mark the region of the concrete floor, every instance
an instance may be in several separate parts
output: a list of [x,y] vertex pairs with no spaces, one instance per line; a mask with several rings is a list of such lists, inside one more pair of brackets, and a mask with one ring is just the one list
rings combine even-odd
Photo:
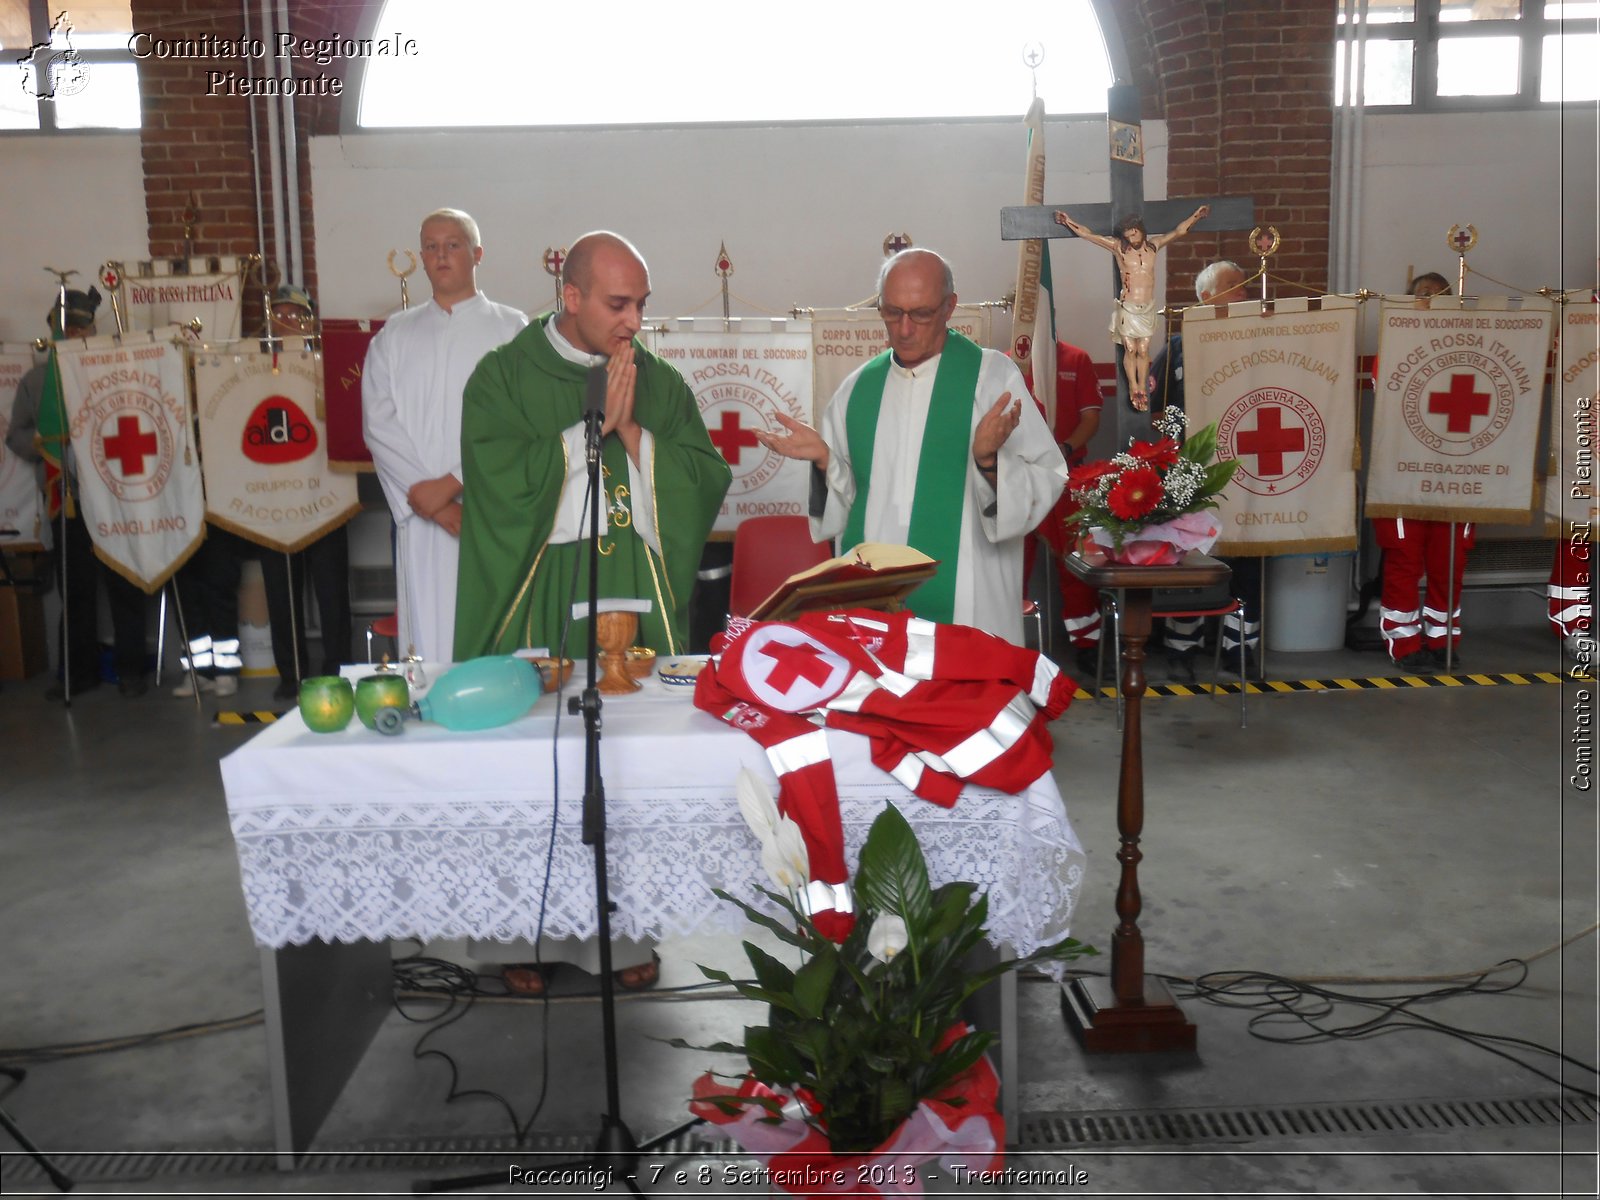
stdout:
[[[1374,981],[1333,986],[1376,997],[1442,987],[1431,980],[1536,955],[1525,983],[1500,995],[1460,995],[1419,1008],[1438,1023],[1560,1047],[1590,1069],[1597,1060],[1596,807],[1591,793],[1564,786],[1576,748],[1592,762],[1591,685],[1573,683],[1302,692],[1252,697],[1245,730],[1233,699],[1153,697],[1145,705],[1147,812],[1141,880],[1148,969],[1183,979],[1227,970]],[[1391,1032],[1363,1039],[1286,1046],[1251,1036],[1249,1011],[1190,998],[1184,1010],[1199,1029],[1198,1054],[1086,1056],[1063,1022],[1055,984],[1022,982],[1022,1120],[1010,1123],[1013,1169],[1081,1171],[1081,1181],[997,1189],[1083,1195],[1595,1195],[1596,1109],[1569,1091],[1565,1110],[1516,1103],[1561,1095],[1558,1086],[1498,1055],[1438,1031]],[[259,958],[248,931],[216,760],[251,736],[164,694],[128,701],[104,687],[79,697],[70,712],[44,702],[44,678],[0,689],[3,837],[0,841],[0,1063],[22,1048],[127,1036],[249,1014],[261,1006]],[[402,1154],[445,1146],[505,1147],[514,1118],[482,1095],[447,1102],[450,1068],[413,1052],[438,1004],[418,1001],[387,1021],[321,1132],[318,1156],[290,1174],[268,1166],[272,1131],[261,1025],[35,1065],[0,1105],[91,1194],[406,1194],[414,1182],[476,1169]],[[597,1006],[574,996],[548,1006],[484,1001],[428,1039],[456,1059],[460,1089],[497,1089],[523,1122],[533,1110],[548,1054],[550,1099],[533,1128],[585,1145],[601,1107]],[[695,962],[742,963],[732,938],[667,942],[661,998],[621,1006],[623,1117],[643,1137],[678,1123],[691,1079],[715,1061],[649,1039],[736,1037],[750,1010],[670,990],[699,982]],[[1105,948],[1114,925],[1116,730],[1112,704],[1079,701],[1056,726],[1056,773],[1092,868],[1074,933]],[[1555,642],[1535,620],[1477,627],[1469,595],[1465,667],[1477,672],[1560,671]],[[646,1155],[664,1168],[649,1190],[688,1194],[765,1194],[696,1142],[678,1141],[676,1157]],[[1381,654],[1271,654],[1269,676],[1287,681],[1388,675]],[[13,1195],[52,1190],[0,1132],[0,1191]],[[1506,1051],[1592,1093],[1593,1071],[1514,1046]],[[271,680],[247,682],[233,707],[270,706]],[[1287,1123],[1330,1108],[1345,1114],[1324,1133]],[[1395,1111],[1450,1123],[1424,1132],[1396,1124]],[[1328,1022],[1349,1025],[1373,1014],[1341,1006]],[[150,1152],[151,1157],[81,1158],[89,1150]],[[1362,1113],[1388,1112],[1390,1125],[1366,1130]],[[1136,1124],[1157,1109],[1186,1123]],[[388,1154],[363,1160],[339,1153],[359,1147]],[[968,1189],[946,1174],[929,1191]]]

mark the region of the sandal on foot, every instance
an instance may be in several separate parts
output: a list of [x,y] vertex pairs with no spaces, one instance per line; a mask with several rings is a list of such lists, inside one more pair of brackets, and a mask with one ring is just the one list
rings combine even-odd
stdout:
[[555,964],[520,963],[504,965],[501,970],[501,977],[509,993],[522,996],[541,997],[546,994],[549,978],[555,968]]
[[649,960],[635,965],[615,970],[612,975],[616,985],[625,990],[638,992],[654,988],[659,981],[660,957],[653,951]]

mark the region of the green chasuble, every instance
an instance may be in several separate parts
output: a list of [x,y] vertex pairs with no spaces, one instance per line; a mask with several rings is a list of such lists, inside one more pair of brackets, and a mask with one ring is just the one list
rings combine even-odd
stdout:
[[[547,314],[480,362],[465,388],[462,421],[463,509],[454,651],[456,660],[542,645],[557,653],[570,604],[588,600],[587,540],[549,545],[559,497],[569,472],[562,432],[581,420],[587,370],[560,357],[546,337]],[[688,602],[703,547],[731,480],[730,466],[709,441],[695,398],[679,373],[635,342],[637,372],[634,417],[655,439],[651,476],[656,533],[662,554],[652,551],[634,528],[628,455],[617,435],[607,435],[602,445],[603,502],[609,527],[600,537],[599,597],[649,599],[652,611],[641,616],[637,642],[667,655],[688,652]],[[580,659],[586,651],[587,622],[574,619],[566,636],[566,656]],[[571,487],[585,488],[585,464],[571,464]]]

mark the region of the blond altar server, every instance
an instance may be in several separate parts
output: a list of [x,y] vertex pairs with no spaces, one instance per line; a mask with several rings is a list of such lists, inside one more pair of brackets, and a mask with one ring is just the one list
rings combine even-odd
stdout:
[[974,626],[1020,645],[1022,640],[1022,563],[1024,538],[1047,516],[1068,478],[1066,462],[1012,360],[947,328],[957,301],[951,269],[939,254],[915,248],[891,257],[879,274],[878,300],[891,348],[856,370],[842,382],[817,429],[775,412],[788,434],[757,433],[764,446],[813,463],[812,536],[839,539],[841,551],[863,541],[910,545],[942,563],[938,573],[909,596],[908,607],[928,620]]
[[396,569],[400,649],[436,661],[452,661],[462,507],[461,424],[463,388],[483,355],[512,339],[528,322],[523,312],[492,302],[476,289],[476,268],[484,256],[479,229],[473,218],[458,209],[439,209],[423,219],[420,238],[422,264],[433,291],[429,303],[393,314],[368,348],[362,382],[363,432],[396,525]]

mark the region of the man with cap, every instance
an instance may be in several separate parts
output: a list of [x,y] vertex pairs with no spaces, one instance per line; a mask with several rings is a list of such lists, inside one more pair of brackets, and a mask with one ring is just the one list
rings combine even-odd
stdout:
[[[350,656],[351,624],[348,534],[343,524],[290,556],[266,550],[261,555],[275,663],[280,678],[274,696],[283,701],[296,697],[300,678],[316,674],[333,675]],[[273,337],[315,337],[318,327],[315,303],[306,289],[285,283],[276,289],[270,302],[270,332]],[[306,611],[303,602],[307,574],[315,594],[321,632],[321,656],[319,665],[312,665],[305,644]]]
[[[63,542],[56,549],[57,572],[64,590],[58,641],[63,662],[62,681],[46,691],[47,699],[64,699],[99,685],[99,658],[97,582],[106,590],[113,627],[114,653],[121,695],[130,699],[145,693],[146,625],[146,595],[135,585],[96,560],[91,537],[74,497],[75,463],[69,447],[64,451],[66,489],[49,493],[51,525]],[[20,380],[13,403],[6,445],[21,459],[36,463],[40,480],[44,484],[44,459],[36,436],[43,403],[59,403],[60,382],[53,365],[39,364]],[[95,314],[102,296],[93,286],[88,291],[66,290],[64,312],[59,296],[45,314],[52,335],[56,340],[92,337],[96,332]],[[59,520],[63,503],[68,518]]]

